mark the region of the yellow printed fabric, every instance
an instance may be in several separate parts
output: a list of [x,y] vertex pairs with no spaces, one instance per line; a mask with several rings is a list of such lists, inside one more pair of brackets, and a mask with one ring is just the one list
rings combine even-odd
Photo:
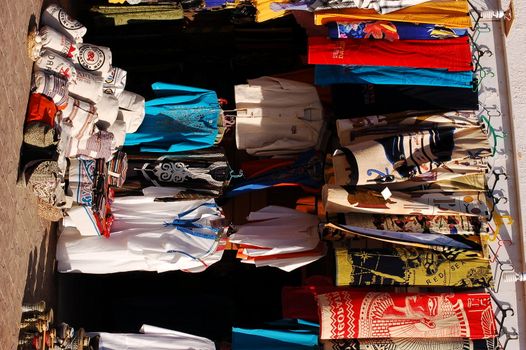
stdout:
[[376,286],[380,285],[401,286],[425,286],[430,287],[441,286],[471,288],[476,287],[490,287],[494,284],[489,259],[474,257],[469,251],[441,252],[411,247],[399,247],[372,249],[348,249],[344,247],[337,247],[336,252],[337,278],[336,285],[341,286]]
[[415,23],[430,23],[455,28],[467,28],[471,26],[471,20],[469,16],[467,0],[435,0],[412,6],[395,12],[384,14],[380,14],[373,10],[346,9],[315,11],[315,25],[322,25],[331,22],[342,22],[372,20],[378,20],[393,21]]
[[288,3],[288,0],[253,0],[253,4],[257,9],[256,18],[256,22],[262,22],[273,19],[282,17],[290,13],[288,11],[283,10],[281,11],[273,11],[270,7],[271,3],[275,2],[278,3]]

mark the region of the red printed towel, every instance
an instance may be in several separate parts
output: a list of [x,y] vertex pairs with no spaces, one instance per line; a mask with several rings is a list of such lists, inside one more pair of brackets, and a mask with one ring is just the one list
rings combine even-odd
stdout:
[[317,296],[320,315],[320,339],[347,339],[386,338],[459,338],[482,339],[492,338],[496,336],[496,330],[493,311],[489,293],[445,293],[441,294],[425,293],[387,293],[352,291],[338,291]]

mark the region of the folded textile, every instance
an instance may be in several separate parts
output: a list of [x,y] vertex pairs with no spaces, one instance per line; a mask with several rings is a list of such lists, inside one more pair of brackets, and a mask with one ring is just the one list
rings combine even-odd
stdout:
[[40,70],[47,71],[65,78],[68,82],[73,81],[77,79],[77,73],[76,69],[73,64],[70,60],[64,57],[59,54],[47,49],[46,49],[41,52],[41,56],[36,60],[34,64],[35,68]]
[[31,90],[34,94],[35,93],[44,95],[53,100],[58,109],[62,110],[66,107],[68,100],[68,84],[67,80],[61,77],[56,75],[49,72],[41,71],[33,71]]
[[86,27],[82,25],[79,21],[69,16],[59,5],[55,4],[50,4],[43,12],[41,18],[42,25],[47,25],[60,32],[68,36],[74,40],[78,43],[82,43],[83,37],[87,31]]

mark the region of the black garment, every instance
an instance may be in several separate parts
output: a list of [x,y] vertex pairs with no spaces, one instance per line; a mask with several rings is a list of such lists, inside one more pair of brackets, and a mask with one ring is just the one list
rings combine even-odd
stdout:
[[335,119],[341,119],[379,114],[393,113],[414,110],[423,111],[446,110],[478,110],[478,92],[464,88],[424,86],[373,85],[360,85],[342,84],[331,86],[335,115]]
[[130,194],[127,192],[135,192],[149,186],[164,187],[176,187],[185,188],[182,194],[185,199],[188,194],[205,194],[209,197],[216,197],[221,195],[224,187],[228,185],[231,170],[223,150],[217,146],[210,148],[181,153],[164,154],[148,153],[128,154],[128,168],[124,185],[118,190],[119,194]]

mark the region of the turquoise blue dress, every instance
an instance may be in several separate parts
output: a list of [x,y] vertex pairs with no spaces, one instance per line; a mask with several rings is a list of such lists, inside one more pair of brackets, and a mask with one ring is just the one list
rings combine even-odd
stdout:
[[134,133],[126,135],[125,146],[140,146],[140,152],[162,152],[166,153],[186,151],[209,147],[214,144],[218,131],[218,126],[217,122],[221,111],[216,93],[213,91],[197,88],[165,83],[153,83],[152,88],[158,98],[146,102],[145,106],[146,110],[145,118],[138,130]]
[[415,68],[384,66],[361,66],[339,65],[316,65],[315,70],[315,85],[321,85],[344,84],[365,84],[388,85],[411,85],[473,88],[473,74],[471,71],[451,72],[444,69],[435,69]]
[[233,328],[232,341],[232,350],[309,350],[320,349],[318,341],[319,327],[320,325],[302,320],[283,320],[268,324],[270,329],[255,329]]

